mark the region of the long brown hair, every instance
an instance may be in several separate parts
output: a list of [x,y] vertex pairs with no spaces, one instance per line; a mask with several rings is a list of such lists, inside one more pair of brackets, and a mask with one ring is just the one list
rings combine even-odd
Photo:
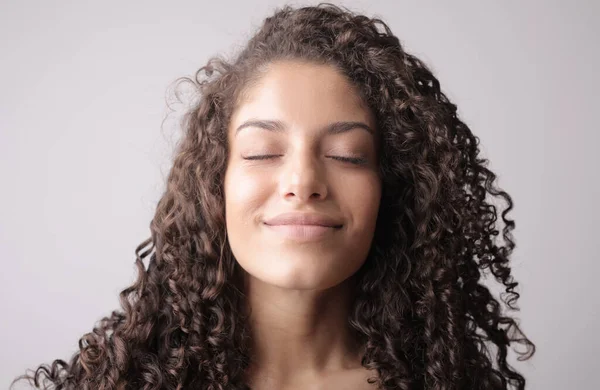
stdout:
[[[479,140],[457,116],[457,107],[441,92],[440,83],[424,63],[406,51],[384,22],[325,2],[316,6],[298,8],[282,7],[269,17],[232,62],[214,56],[193,77],[177,80],[194,88],[198,98],[183,120],[183,132],[164,191],[150,225],[151,236],[136,248],[137,282],[120,292],[122,310],[114,311],[80,339],[79,348],[69,362],[58,359],[14,380],[26,379],[40,389],[249,389],[244,379],[250,356],[249,330],[243,310],[244,296],[239,287],[240,268],[233,257],[226,237],[223,180],[228,153],[226,130],[231,113],[268,64],[285,58],[335,66],[355,85],[376,116],[381,146],[379,163],[383,193],[372,247],[362,268],[357,272],[355,298],[348,320],[365,350],[362,365],[377,372],[375,380],[380,389],[524,389],[525,379],[506,362],[509,344],[525,344],[519,360],[531,358],[536,347],[521,331],[515,319],[503,312],[504,307],[518,311],[516,285],[508,260],[515,246],[511,232],[516,225],[507,215],[514,205],[510,196],[496,186],[496,176],[487,166],[488,161],[479,155]],[[497,300],[482,282],[487,273],[506,290]],[[508,206],[500,213],[491,200],[504,200]]]

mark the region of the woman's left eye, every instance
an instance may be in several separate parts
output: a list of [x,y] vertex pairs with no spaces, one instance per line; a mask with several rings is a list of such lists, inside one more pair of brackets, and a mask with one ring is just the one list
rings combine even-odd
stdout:
[[350,157],[332,156],[328,156],[326,157],[331,157],[338,160],[346,162],[349,162],[353,164],[360,165],[364,165],[368,162],[365,158],[357,157]]

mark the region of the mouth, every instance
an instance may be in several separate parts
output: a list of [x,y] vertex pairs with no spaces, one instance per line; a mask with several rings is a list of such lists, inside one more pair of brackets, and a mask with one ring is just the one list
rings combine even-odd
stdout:
[[336,229],[339,229],[343,227],[343,225],[329,225],[309,224],[298,223],[296,224],[269,224],[263,221],[263,225],[268,226],[274,227],[279,226],[300,226],[315,227],[313,226],[320,227],[324,227]]
[[341,227],[343,224],[341,217],[337,217],[322,213],[298,212],[289,212],[280,214],[274,217],[267,217],[263,222],[269,225],[313,225],[337,228]]
[[343,225],[332,226],[310,225],[303,224],[301,225],[296,224],[276,225],[269,225],[265,223],[265,226],[278,235],[290,240],[306,242],[304,241],[315,241],[325,239],[341,229]]

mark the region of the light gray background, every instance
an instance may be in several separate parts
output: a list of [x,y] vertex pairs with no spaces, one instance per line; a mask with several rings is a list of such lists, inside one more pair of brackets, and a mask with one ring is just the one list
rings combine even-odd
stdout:
[[[78,1],[4,1],[0,7],[0,233],[1,351],[0,387],[7,386],[15,376],[56,358],[69,359],[77,349],[77,340],[102,317],[118,307],[118,293],[135,279],[134,248],[149,235],[149,224],[169,168],[173,144],[178,137],[177,110],[164,122],[172,83],[177,77],[193,74],[214,53],[232,54],[281,1],[152,2]],[[599,341],[598,290],[592,284],[598,280],[597,227],[598,166],[599,54],[598,1],[451,1],[347,1],[340,4],[385,20],[407,48],[433,68],[445,92],[459,107],[460,116],[482,140],[482,151],[499,177],[499,185],[513,196],[516,246],[513,270],[520,284],[520,324],[539,349],[532,361],[516,365],[527,376],[529,389],[600,389],[597,372]]]

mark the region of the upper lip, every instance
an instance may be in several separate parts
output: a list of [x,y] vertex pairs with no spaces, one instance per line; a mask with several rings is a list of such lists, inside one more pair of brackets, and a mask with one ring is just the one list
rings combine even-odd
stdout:
[[343,225],[339,219],[322,214],[310,213],[291,212],[280,214],[272,218],[266,219],[264,222],[268,225],[313,225],[331,227],[339,227]]

